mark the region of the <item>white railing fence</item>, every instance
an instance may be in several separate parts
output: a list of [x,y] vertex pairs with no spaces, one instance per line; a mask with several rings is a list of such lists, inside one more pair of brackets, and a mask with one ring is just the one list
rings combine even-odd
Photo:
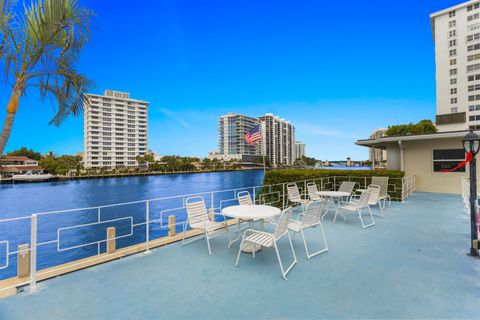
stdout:
[[[86,259],[90,265],[104,261],[107,254],[107,242],[115,242],[115,253],[130,252],[137,247],[139,251],[149,252],[152,241],[167,237],[172,229],[180,233],[186,220],[186,198],[193,196],[202,196],[210,212],[219,213],[224,208],[238,203],[237,196],[240,191],[248,191],[256,203],[271,205],[284,208],[290,205],[286,191],[286,183],[272,185],[256,186],[167,197],[92,207],[36,213],[29,216],[0,220],[0,292],[29,284],[30,290],[35,291],[37,280],[60,274],[62,270],[71,271],[85,266]],[[305,197],[308,182],[315,182],[320,190],[337,190],[342,181],[357,181],[357,188],[367,188],[372,177],[351,177],[333,176],[324,178],[296,181],[297,185]],[[402,178],[390,178],[388,190],[393,200],[402,201],[415,190],[415,176]],[[28,276],[19,278],[17,273],[19,256],[29,256]],[[115,228],[114,235],[108,233],[110,228]]]
[[[464,204],[466,208],[465,213],[469,215],[470,213],[470,179],[466,177],[462,177],[461,180],[461,187],[462,197]],[[476,203],[476,212],[478,212],[478,200]],[[480,192],[477,192],[477,199],[479,199],[480,197]]]

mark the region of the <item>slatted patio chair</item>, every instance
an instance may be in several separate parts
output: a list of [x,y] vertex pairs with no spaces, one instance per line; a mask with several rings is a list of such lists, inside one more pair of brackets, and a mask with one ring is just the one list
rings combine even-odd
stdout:
[[391,198],[389,194],[388,193],[388,185],[389,177],[377,176],[373,176],[372,179],[371,184],[380,186],[380,190],[379,199],[382,203],[383,208],[381,209],[385,208],[386,204],[390,205],[391,203]]
[[[183,225],[183,235],[182,246],[197,240],[199,239],[196,239],[185,242],[186,231],[188,224],[193,229],[203,230],[203,236],[206,238],[209,255],[211,255],[210,239],[212,239],[226,232],[228,236],[230,242],[231,240],[229,232],[228,224],[225,216],[222,215],[224,219],[223,223],[210,220],[205,203],[204,198],[200,196],[194,196],[186,199],[187,219]],[[223,228],[226,231],[221,232]]]
[[[286,274],[293,268],[297,261],[291,238],[287,228],[288,223],[292,213],[292,208],[290,207],[285,209],[280,216],[274,232],[270,233],[252,229],[248,229],[244,232],[238,253],[235,266],[238,266],[241,253],[244,244],[251,243],[253,246],[258,245],[268,248],[274,248],[277,256],[283,278],[287,280]],[[283,236],[287,236],[293,256],[293,262],[285,269],[284,269],[277,245],[277,243]],[[255,257],[255,250],[252,250],[253,259]]]
[[[307,259],[328,251],[328,247],[326,239],[321,221],[321,217],[327,205],[326,201],[313,201],[306,205],[303,212],[298,216],[297,220],[290,219],[287,227],[290,231],[301,234],[303,241],[306,253]],[[324,248],[316,252],[310,254],[304,232],[305,229],[311,228],[315,228],[318,227],[324,244]]]
[[289,183],[287,184],[287,188],[288,200],[292,203],[298,205],[305,206],[310,201],[307,199],[303,199],[300,194],[298,186],[294,183]]
[[312,182],[308,182],[307,185],[307,192],[310,199],[310,200],[315,201],[323,201],[326,200],[317,194],[318,190],[316,183]]
[[241,191],[237,193],[237,197],[239,205],[252,205],[253,203],[250,193],[247,191]]
[[[369,199],[371,190],[371,188],[366,188],[368,189],[363,191],[358,199],[350,199],[348,202],[340,204],[337,208],[334,219],[334,223],[336,220],[336,218],[339,213],[346,212],[357,213],[362,225],[363,229],[375,225],[375,222],[370,208],[368,204]],[[365,226],[362,216],[362,209],[367,209],[369,213],[372,222]]]

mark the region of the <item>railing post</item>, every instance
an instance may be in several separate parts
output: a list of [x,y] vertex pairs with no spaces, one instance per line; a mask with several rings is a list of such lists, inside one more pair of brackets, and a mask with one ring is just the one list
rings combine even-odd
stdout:
[[307,193],[307,180],[304,180],[304,190],[303,188],[304,197]]
[[253,204],[256,204],[256,189],[257,188],[253,187]]
[[282,186],[282,209],[285,209],[286,205],[285,189],[285,183],[283,183]]
[[336,188],[336,176],[333,177],[334,181],[333,186],[333,191],[334,191],[338,190]]
[[149,232],[150,220],[150,213],[149,215],[150,207],[150,201],[147,201],[146,204],[146,251],[143,253],[147,255],[151,253],[150,246],[150,236]]
[[[97,212],[97,222],[100,223],[101,221],[101,207],[98,207]],[[101,245],[100,241],[97,245],[97,254],[100,255],[101,251]]]
[[38,215],[34,214],[31,217],[31,235],[30,248],[31,252],[30,257],[30,293],[34,293],[34,292],[38,291],[37,285],[36,283],[37,279],[36,274],[37,269],[36,265],[37,251],[37,216]]

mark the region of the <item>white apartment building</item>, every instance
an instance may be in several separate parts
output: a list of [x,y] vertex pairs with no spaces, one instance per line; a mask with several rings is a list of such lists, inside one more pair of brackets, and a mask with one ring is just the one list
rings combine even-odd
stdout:
[[[372,147],[372,148],[369,149],[369,161],[370,161],[374,164],[385,164],[387,160],[387,151],[382,149]],[[375,140],[384,137],[387,130],[386,128],[377,128],[369,137],[369,139]]]
[[436,117],[436,125],[440,131],[464,130],[469,128],[480,129],[480,2],[476,0],[463,3],[432,14],[430,16],[432,30],[435,46],[436,76],[436,100],[437,104]]
[[87,94],[88,102],[84,107],[84,164],[85,168],[107,168],[132,167],[139,166],[135,159],[138,155],[142,156],[148,151],[148,110],[149,102],[135,99],[131,99],[129,93],[121,92],[110,90],[105,90],[104,95],[91,94]]
[[259,124],[259,120],[256,118],[244,115],[233,113],[229,113],[218,118],[218,135],[219,155],[223,157],[224,160],[236,159],[248,161],[253,161],[258,154],[256,147],[248,145],[245,139],[245,133],[249,131]]
[[300,141],[295,141],[295,160],[301,158],[306,155],[305,151],[306,149],[306,145]]
[[261,127],[260,126],[262,138],[261,149],[262,155],[266,156],[272,166],[287,165],[293,165],[295,158],[295,128],[290,122],[269,113],[259,118]]

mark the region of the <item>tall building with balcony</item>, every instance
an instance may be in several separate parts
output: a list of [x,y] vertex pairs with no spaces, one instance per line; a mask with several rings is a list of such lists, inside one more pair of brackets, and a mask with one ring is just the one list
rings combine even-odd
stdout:
[[266,115],[259,117],[261,128],[261,134],[262,138],[261,143],[261,154],[266,156],[272,166],[287,165],[293,165],[295,158],[295,128],[289,121],[282,119],[270,113],[266,114]]
[[480,129],[480,1],[469,1],[437,12],[430,15],[431,24],[435,48],[436,74],[436,125],[440,131],[446,131],[463,130],[471,128],[476,130]]
[[87,94],[88,103],[84,105],[84,155],[83,159],[85,168],[112,168],[133,167],[138,166],[136,156],[142,156],[148,151],[148,110],[149,102],[130,98],[129,93],[121,92],[110,90],[105,90],[104,95],[91,94]]
[[256,146],[251,146],[247,144],[244,137],[246,132],[249,131],[259,124],[258,119],[253,117],[234,113],[229,113],[218,118],[218,137],[219,153],[225,160],[236,159],[246,161],[254,159],[258,154]]
[[[373,165],[377,166],[378,165],[385,165],[387,160],[387,151],[382,149],[371,147],[373,148],[369,148],[369,161],[371,161]],[[386,128],[378,128],[370,135],[369,139],[378,139],[385,136],[385,134],[387,130]]]
[[305,151],[306,149],[306,145],[300,141],[295,141],[295,160],[301,158],[306,155]]

